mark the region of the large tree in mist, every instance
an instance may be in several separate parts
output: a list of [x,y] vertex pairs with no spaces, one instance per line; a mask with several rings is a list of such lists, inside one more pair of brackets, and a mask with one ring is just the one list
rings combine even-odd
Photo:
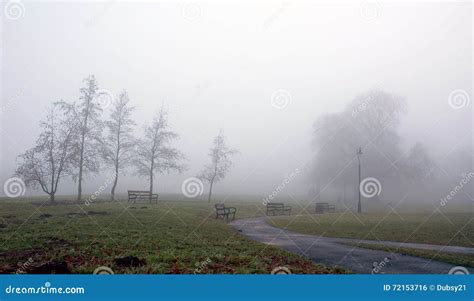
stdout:
[[316,195],[321,194],[321,189],[333,185],[345,188],[346,183],[358,190],[357,175],[357,160],[356,153],[359,147],[363,149],[362,162],[362,177],[375,177],[379,179],[392,176],[400,169],[409,174],[414,174],[427,171],[421,164],[430,165],[427,154],[421,146],[417,146],[410,154],[405,154],[401,146],[402,139],[398,133],[401,118],[407,111],[405,100],[399,96],[378,90],[372,90],[353,99],[341,112],[325,114],[318,118],[314,125],[313,138],[313,180],[316,185]]
[[226,138],[221,130],[218,135],[214,138],[213,145],[210,150],[209,155],[211,159],[211,163],[206,165],[203,170],[197,177],[210,183],[208,202],[210,202],[213,188],[213,184],[225,178],[230,169],[232,165],[232,156],[239,152],[236,149],[228,147],[226,144]]
[[79,135],[76,142],[77,152],[77,157],[75,161],[76,171],[73,176],[74,180],[77,180],[78,188],[77,200],[81,200],[82,196],[82,185],[85,172],[98,172],[100,160],[101,138],[103,127],[103,123],[101,120],[102,109],[99,103],[99,90],[97,82],[93,74],[84,79],[84,86],[80,90],[80,95],[79,102],[70,104],[63,102],[63,106],[73,111],[79,123]]
[[418,142],[402,157],[401,164],[399,164],[401,169],[401,175],[413,183],[418,184],[424,182],[429,179],[434,179],[434,174],[435,164],[428,151],[426,147],[422,144]]
[[36,145],[19,156],[20,163],[15,173],[23,179],[26,185],[33,187],[40,187],[44,192],[50,196],[50,201],[54,204],[59,182],[63,177],[71,175],[77,153],[77,149],[75,142],[79,133],[79,125],[72,111],[68,110],[62,110],[59,104],[54,103],[46,118],[46,120],[40,123],[41,133],[36,141]]
[[405,101],[399,97],[382,91],[374,90],[359,96],[349,103],[343,111],[337,113],[325,114],[318,118],[314,125],[313,137],[314,163],[314,175],[319,189],[331,182],[339,183],[345,180],[350,181],[352,173],[348,172],[348,164],[355,162],[357,149],[362,146],[364,153],[364,163],[366,158],[371,158],[370,163],[364,164],[364,173],[374,176],[380,176],[390,171],[391,167],[379,151],[392,160],[397,159],[401,153],[399,146],[400,138],[396,131],[401,114],[405,111]]
[[134,162],[139,176],[147,178],[149,182],[150,202],[153,191],[154,174],[161,174],[173,171],[181,172],[185,167],[180,163],[184,159],[184,155],[177,149],[171,146],[172,142],[179,138],[178,134],[170,130],[168,122],[168,113],[163,106],[154,118],[151,124],[146,126],[144,132],[144,137],[137,142],[135,158]]
[[131,163],[132,155],[132,151],[135,144],[135,140],[132,134],[133,128],[136,124],[131,116],[134,109],[129,103],[129,98],[127,92],[123,91],[113,103],[112,109],[109,120],[105,121],[105,125],[107,129],[107,134],[104,138],[102,144],[102,154],[105,164],[112,167],[114,170],[114,178],[111,190],[111,200],[115,200],[115,192],[118,181],[119,174],[122,169]]

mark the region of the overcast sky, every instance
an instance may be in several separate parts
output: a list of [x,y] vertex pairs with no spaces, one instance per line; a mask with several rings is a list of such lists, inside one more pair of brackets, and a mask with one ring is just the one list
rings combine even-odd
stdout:
[[[376,4],[287,1],[254,1],[225,3],[211,2],[176,3],[160,2],[131,3],[115,1],[97,3],[83,2],[22,2],[21,15],[18,19],[9,17],[2,3],[1,42],[1,183],[13,175],[16,156],[32,146],[39,132],[38,125],[52,101],[77,101],[83,78],[95,74],[101,88],[117,93],[126,88],[136,109],[137,135],[163,103],[170,109],[170,125],[182,137],[176,144],[188,157],[188,170],[180,175],[171,174],[159,177],[154,185],[159,192],[178,192],[184,179],[196,175],[208,159],[207,154],[214,136],[223,128],[229,144],[242,152],[235,160],[235,167],[226,180],[216,186],[217,193],[269,194],[290,172],[310,161],[311,125],[322,113],[339,111],[358,94],[376,87],[405,97],[410,110],[402,122],[401,133],[407,148],[417,141],[426,143],[435,157],[441,159],[458,143],[472,143],[472,96],[470,107],[455,111],[448,103],[448,94],[459,88],[472,94],[472,5],[468,2],[380,2]],[[119,183],[118,191],[147,188],[146,181],[129,175]],[[303,173],[289,188],[292,193],[306,194],[307,188]],[[271,101],[274,93],[283,93],[288,101],[283,108],[276,108]],[[85,191],[91,194],[96,188],[96,181],[85,178]],[[75,186],[69,180],[58,193],[75,193]]]

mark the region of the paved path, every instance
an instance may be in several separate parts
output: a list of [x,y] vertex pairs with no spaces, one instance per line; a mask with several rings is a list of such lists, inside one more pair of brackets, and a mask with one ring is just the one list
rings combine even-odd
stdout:
[[[280,247],[286,250],[309,258],[315,262],[324,264],[328,266],[337,266],[345,268],[357,273],[361,273],[365,274],[373,272],[375,263],[377,263],[381,274],[446,274],[456,265],[426,259],[417,257],[382,251],[359,248],[347,245],[340,244],[346,242],[353,242],[374,243],[381,244],[381,242],[375,241],[353,239],[333,238],[311,235],[300,234],[278,228],[268,225],[265,221],[265,217],[253,218],[235,220],[230,224],[244,235],[252,239],[266,244]],[[434,250],[440,250],[444,246],[420,244],[404,244],[403,247],[420,248]],[[461,252],[467,254],[474,254],[474,248],[450,247],[444,247],[443,251],[454,252]],[[401,243],[383,241],[384,244],[398,247]],[[468,269],[471,274],[474,273],[474,269]]]

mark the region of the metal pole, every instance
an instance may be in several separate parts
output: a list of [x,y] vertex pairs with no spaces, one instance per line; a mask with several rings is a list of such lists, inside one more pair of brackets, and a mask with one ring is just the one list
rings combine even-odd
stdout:
[[361,190],[360,186],[361,182],[361,162],[360,158],[362,154],[362,152],[361,147],[360,147],[357,153],[358,159],[358,180],[359,184],[358,189],[358,205],[357,212],[360,213],[362,212],[361,207]]
[[358,204],[358,213],[361,213],[361,194],[360,190],[361,178],[361,171],[360,156],[359,158],[359,164],[358,173],[359,187]]

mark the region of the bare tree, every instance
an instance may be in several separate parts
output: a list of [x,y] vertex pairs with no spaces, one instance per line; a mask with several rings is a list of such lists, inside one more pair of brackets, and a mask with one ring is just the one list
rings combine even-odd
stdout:
[[398,131],[402,116],[406,111],[406,103],[405,99],[397,95],[378,90],[371,90],[356,97],[340,112],[322,115],[315,121],[313,136],[313,147],[314,155],[313,159],[312,177],[316,183],[318,198],[322,192],[319,187],[324,187],[326,191],[330,190],[329,185],[341,192],[345,191],[345,185],[351,182],[356,196],[359,192],[359,186],[356,182],[357,176],[356,152],[361,146],[364,150],[363,161],[363,174],[379,178],[391,177],[396,171],[391,163],[395,161],[403,155],[401,144],[401,138]]
[[169,129],[168,118],[168,113],[163,106],[154,118],[151,124],[145,127],[144,138],[140,140],[137,144],[136,156],[135,163],[138,175],[149,179],[150,202],[152,198],[154,177],[155,173],[162,174],[166,172],[176,171],[181,172],[185,167],[179,162],[184,159],[184,155],[178,150],[170,146],[171,142],[179,138],[178,134]]
[[226,138],[223,133],[221,130],[218,135],[214,139],[213,146],[210,150],[209,155],[211,158],[211,163],[204,166],[204,170],[197,176],[202,180],[209,182],[210,186],[208,198],[208,202],[212,201],[211,200],[213,184],[225,178],[233,164],[231,158],[231,157],[239,152],[235,148],[229,148],[226,144]]
[[115,190],[118,182],[119,172],[131,162],[132,156],[131,152],[133,148],[135,139],[133,138],[132,133],[133,128],[136,124],[131,117],[134,109],[135,108],[129,105],[129,98],[127,92],[123,91],[113,103],[112,111],[109,120],[105,122],[105,125],[108,130],[108,134],[104,138],[103,143],[102,154],[105,164],[114,168],[114,179],[111,191],[111,200],[115,200]]
[[80,89],[80,94],[79,103],[70,104],[63,102],[61,103],[63,107],[74,112],[76,118],[79,122],[79,135],[76,142],[77,152],[77,157],[75,161],[75,165],[78,172],[73,174],[73,179],[78,181],[78,191],[77,200],[81,200],[82,196],[82,184],[85,172],[97,172],[99,169],[100,147],[100,143],[103,127],[103,123],[100,119],[102,111],[98,98],[100,95],[97,82],[93,74],[84,79],[85,86]]
[[33,187],[39,186],[44,192],[50,196],[51,203],[55,203],[55,197],[61,177],[70,175],[72,169],[77,149],[74,143],[77,138],[79,126],[72,111],[62,110],[58,104],[54,104],[47,116],[46,120],[40,123],[40,126],[43,131],[38,138],[35,146],[19,156],[21,162],[16,170],[16,174],[23,179],[26,185]]

